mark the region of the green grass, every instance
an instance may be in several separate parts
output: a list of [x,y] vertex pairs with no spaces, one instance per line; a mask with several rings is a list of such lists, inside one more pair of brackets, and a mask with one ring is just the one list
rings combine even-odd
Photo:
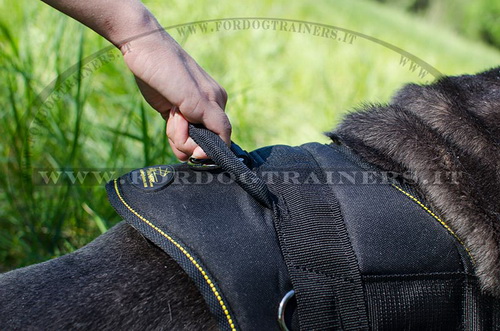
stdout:
[[[97,59],[87,62],[92,55],[107,47],[108,43],[91,31],[36,0],[29,3],[0,0],[0,172],[0,271],[40,261],[69,252],[86,243],[120,220],[107,202],[103,182],[92,185],[73,185],[68,177],[59,185],[40,185],[40,171],[59,171],[75,169],[108,169],[115,177],[129,169],[149,165],[175,162],[164,135],[165,126],[160,116],[145,104],[117,51],[107,52],[109,61],[103,65]],[[308,34],[259,29],[210,31],[184,35],[175,27],[170,32],[197,61],[229,92],[227,111],[234,126],[233,139],[247,149],[278,143],[297,144],[313,140],[326,141],[321,133],[332,128],[345,112],[366,102],[386,102],[397,88],[406,82],[423,82],[433,78],[429,75],[423,78],[400,64],[401,54],[359,36],[352,44]],[[472,73],[499,64],[499,52],[473,40],[466,40],[445,27],[429,23],[422,17],[414,17],[397,8],[386,7],[370,1],[334,1],[296,1],[281,5],[269,0],[235,2],[226,0],[204,5],[190,1],[172,0],[167,6],[164,1],[144,0],[162,24],[167,26],[208,19],[239,17],[272,17],[314,22],[331,25],[368,35],[398,47],[422,59],[444,74]]]
[[433,25],[445,25],[455,31],[467,37],[481,40],[488,44],[500,49],[500,3],[496,0],[477,0],[473,1],[463,0],[435,0],[431,1],[423,0],[377,0],[376,1],[383,2],[414,13],[422,17]]

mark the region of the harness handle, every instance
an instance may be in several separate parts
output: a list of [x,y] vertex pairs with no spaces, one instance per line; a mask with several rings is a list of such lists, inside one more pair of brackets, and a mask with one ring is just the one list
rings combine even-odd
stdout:
[[264,181],[260,178],[243,163],[225,143],[218,135],[202,126],[189,123],[189,134],[192,138],[207,154],[214,162],[231,175],[236,182],[248,193],[257,200],[268,208],[272,207],[272,195]]

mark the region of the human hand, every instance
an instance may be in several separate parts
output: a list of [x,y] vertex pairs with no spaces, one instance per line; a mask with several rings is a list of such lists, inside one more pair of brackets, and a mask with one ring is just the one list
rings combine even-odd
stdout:
[[166,133],[174,153],[180,160],[185,161],[191,156],[195,158],[208,158],[203,150],[188,136],[188,123],[201,123],[208,129],[219,135],[228,145],[230,144],[231,126],[228,118],[224,112],[227,99],[227,95],[224,89],[197,64],[164,30],[160,29],[152,34],[132,40],[119,47],[129,68],[134,73],[138,85],[145,99],[167,122]]
[[231,126],[224,110],[227,99],[226,91],[202,69],[170,36],[160,25],[140,0],[88,0],[84,1],[64,0],[42,0],[50,5],[71,16],[91,28],[117,46],[122,51],[126,63],[135,76],[140,89],[147,102],[162,115],[167,122],[167,136],[175,154],[181,160],[186,160],[191,156],[198,158],[208,158],[188,135],[188,122],[201,124],[217,134],[229,145],[231,132]]

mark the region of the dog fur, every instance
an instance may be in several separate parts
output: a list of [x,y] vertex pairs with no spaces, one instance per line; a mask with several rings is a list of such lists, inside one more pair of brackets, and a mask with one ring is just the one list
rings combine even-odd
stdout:
[[500,69],[496,68],[476,75],[467,75],[456,77],[445,77],[430,85],[422,86],[411,84],[406,86],[397,93],[390,104],[385,106],[369,106],[365,110],[348,115],[336,130],[328,135],[335,140],[339,140],[354,150],[369,162],[383,169],[409,175],[417,187],[463,242],[475,260],[476,273],[484,290],[493,295],[500,296]]
[[204,300],[192,281],[170,257],[126,223],[122,222],[86,246],[68,255],[42,263],[6,273],[0,276],[0,329],[5,330],[188,330],[217,330],[217,324],[209,312]]
[[[500,297],[500,68],[472,76],[446,77],[428,86],[408,85],[399,91],[388,106],[372,105],[359,112],[352,113],[328,136],[347,145],[369,162],[385,170],[401,173],[403,179],[412,181],[432,206],[445,220],[470,251],[476,262],[476,272],[485,291]],[[216,330],[216,324],[194,284],[173,260],[127,224],[120,223],[90,244],[71,254],[43,263],[16,270],[0,275],[0,328],[43,330],[61,329],[196,330]]]

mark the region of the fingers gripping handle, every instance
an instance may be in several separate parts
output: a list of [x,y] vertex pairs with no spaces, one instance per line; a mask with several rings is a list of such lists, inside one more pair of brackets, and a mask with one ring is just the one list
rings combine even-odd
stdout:
[[242,162],[236,156],[218,135],[207,129],[201,126],[189,124],[189,134],[194,141],[205,151],[210,158],[224,170],[233,176],[235,181],[248,193],[261,203],[270,208],[271,206],[271,194],[268,188],[264,182]]

